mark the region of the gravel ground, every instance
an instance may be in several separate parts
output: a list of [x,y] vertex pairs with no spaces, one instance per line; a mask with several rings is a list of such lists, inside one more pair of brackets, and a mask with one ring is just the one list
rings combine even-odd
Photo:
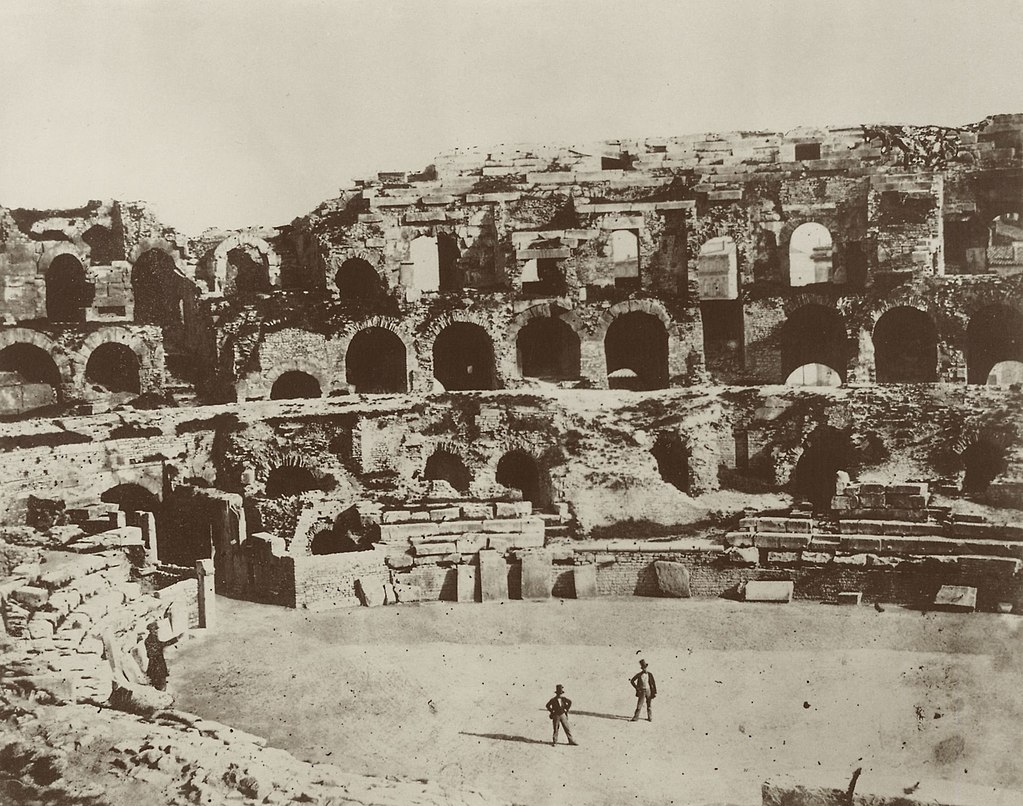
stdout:
[[[171,688],[180,707],[252,732],[308,761],[330,761],[351,772],[424,778],[480,788],[522,804],[759,804],[759,784],[771,775],[808,769],[833,775],[836,786],[845,786],[853,769],[905,778],[907,787],[922,779],[939,778],[1023,790],[1023,696],[1019,683],[1023,656],[1017,616],[913,612],[890,606],[884,611],[803,603],[771,606],[716,600],[616,599],[452,605],[444,603],[311,613],[219,599],[219,630],[171,653]],[[574,703],[571,724],[580,747],[550,746],[550,724],[542,707],[560,681]],[[653,723],[628,721],[635,703],[628,681],[644,657],[659,688]]]

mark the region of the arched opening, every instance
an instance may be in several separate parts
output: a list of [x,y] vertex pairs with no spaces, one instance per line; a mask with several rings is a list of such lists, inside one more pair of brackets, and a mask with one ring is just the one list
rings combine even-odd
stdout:
[[483,390],[496,388],[492,340],[482,327],[471,323],[457,322],[446,326],[436,337],[433,349],[434,376],[443,389],[449,391]]
[[793,495],[803,498],[811,502],[816,510],[828,510],[836,490],[836,473],[840,470],[848,471],[853,462],[853,452],[848,435],[828,426],[819,426],[807,438],[804,449],[793,471],[790,484]]
[[459,261],[461,256],[456,237],[447,233],[439,233],[437,237],[438,261],[438,282],[440,291],[455,291],[463,288],[463,279],[459,267]]
[[368,261],[358,258],[352,258],[344,261],[334,277],[341,298],[347,300],[354,300],[373,301],[381,298],[386,294],[380,277],[374,268]]
[[985,492],[996,477],[1005,472],[1007,467],[1006,452],[990,441],[981,439],[968,446],[962,455],[964,470],[962,489],[964,493],[977,494]]
[[738,296],[738,271],[737,250],[734,240],[730,237],[716,237],[705,242],[701,248],[698,261],[698,273],[700,297],[701,301],[714,300],[735,300]]
[[970,320],[967,330],[966,360],[967,364],[967,382],[973,384],[983,384],[987,382],[992,369],[998,363],[1004,361],[1023,361],[1023,313],[1013,308],[1003,305],[991,305],[977,312]]
[[129,512],[142,511],[157,512],[160,505],[159,497],[140,485],[132,483],[124,483],[109,489],[102,494],[100,500],[105,503],[117,504],[119,511]]
[[134,299],[134,322],[162,325],[175,325],[184,323],[181,309],[177,270],[173,258],[161,250],[151,249],[140,256],[133,266],[131,274],[131,280]]
[[0,414],[20,413],[52,405],[58,400],[61,379],[59,369],[50,354],[36,345],[27,343],[16,343],[0,350],[0,387],[5,387],[0,394]]
[[984,273],[987,268],[986,248],[988,244],[989,232],[982,219],[974,213],[945,217],[943,224],[943,246],[946,274],[967,274]]
[[535,458],[524,451],[514,450],[505,454],[498,462],[496,476],[497,483],[503,486],[521,491],[523,499],[531,502],[535,509],[541,509],[549,503],[549,495],[544,484],[539,466]]
[[786,320],[781,329],[781,350],[782,378],[788,378],[797,368],[810,364],[822,364],[836,371],[844,383],[848,352],[848,341],[845,326],[841,316],[837,310],[816,304],[810,304],[798,309]]
[[112,232],[107,228],[101,225],[93,225],[82,234],[83,241],[90,246],[90,262],[92,266],[109,265],[116,260],[123,260],[123,249],[119,247]]
[[289,497],[320,488],[311,469],[304,466],[287,464],[276,467],[269,472],[265,487],[265,495],[270,498]]
[[648,390],[666,388],[668,384],[668,334],[662,321],[654,315],[639,311],[634,311],[617,316],[609,327],[604,340],[606,363],[610,389],[621,389]]
[[568,323],[553,317],[536,317],[519,330],[516,340],[518,363],[521,374],[526,377],[548,378],[558,380],[578,379],[580,372],[580,341],[577,334]]
[[640,284],[639,245],[638,233],[627,230],[615,230],[611,235],[609,240],[611,257],[614,271],[615,285],[619,287],[630,288],[638,288]]
[[521,275],[522,289],[523,293],[529,296],[562,296],[567,293],[567,280],[559,258],[538,258],[528,260],[523,266]]
[[1014,360],[1010,360],[999,362],[993,366],[988,376],[987,385],[996,386],[1008,386],[1018,384],[1023,384],[1023,362]]
[[471,473],[465,465],[461,458],[451,452],[441,449],[437,449],[428,457],[423,476],[426,481],[442,480],[447,482],[459,493],[467,492],[471,483]]
[[938,337],[936,327],[928,314],[915,308],[902,306],[891,309],[881,316],[873,329],[873,341],[875,353],[876,379],[878,383],[929,383],[937,380],[937,347]]
[[140,361],[135,352],[129,347],[123,344],[108,341],[93,350],[86,365],[85,377],[88,382],[103,391],[112,393],[125,392],[136,394],[140,393]]
[[790,286],[796,287],[819,283],[831,282],[832,276],[832,258],[833,244],[831,234],[825,226],[815,222],[809,222],[801,225],[793,232],[789,242],[789,268]]
[[234,296],[246,301],[253,300],[257,295],[270,293],[271,289],[269,274],[269,265],[266,257],[253,245],[245,244],[230,250],[227,254],[227,262],[224,295]]
[[651,452],[657,463],[658,470],[662,479],[684,493],[690,494],[691,487],[690,464],[691,452],[678,433],[672,432],[662,432],[657,435]]
[[296,370],[292,370],[282,373],[272,385],[270,399],[289,399],[316,398],[321,396],[321,390],[319,382],[315,377],[308,373]]
[[87,280],[85,269],[77,258],[70,254],[61,254],[54,258],[47,270],[45,277],[47,318],[56,322],[84,322],[86,318],[86,309],[92,302],[93,290]]
[[352,338],[346,353],[346,381],[359,393],[402,393],[407,391],[406,354],[405,345],[397,335],[386,328],[371,327],[360,331]]
[[412,281],[412,287],[424,292],[434,292],[440,289],[440,272],[438,247],[436,238],[427,236],[419,236],[410,243],[409,252],[409,260],[413,264]]
[[820,363],[812,363],[799,366],[789,374],[785,381],[785,385],[796,386],[810,386],[837,387],[841,385],[842,379],[839,373],[830,367]]

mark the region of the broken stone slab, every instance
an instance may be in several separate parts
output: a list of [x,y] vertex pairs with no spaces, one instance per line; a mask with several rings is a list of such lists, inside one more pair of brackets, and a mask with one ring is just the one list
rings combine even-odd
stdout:
[[585,599],[594,598],[598,595],[597,586],[597,566],[593,564],[575,565],[573,571],[574,590],[576,599]]
[[381,514],[381,524],[391,524],[404,522],[409,520],[410,513],[406,510],[391,510],[385,511]]
[[755,580],[747,581],[744,587],[744,601],[754,602],[787,603],[791,602],[795,584],[791,581]]
[[384,588],[382,582],[377,578],[360,578],[355,581],[356,593],[359,598],[362,605],[367,607],[380,606],[384,604],[385,598]]
[[459,603],[470,603],[478,601],[476,593],[477,571],[476,567],[466,564],[456,566],[456,598]]
[[951,585],[942,585],[934,599],[934,606],[949,610],[971,612],[976,609],[976,599],[977,591],[975,587]]
[[758,549],[751,547],[731,547],[724,552],[724,556],[729,562],[737,564],[756,565],[760,562],[760,553]]
[[862,600],[862,592],[858,591],[853,592],[839,592],[836,597],[836,604],[841,605],[860,605]]
[[768,551],[768,562],[774,564],[788,564],[799,563],[801,556],[801,552],[795,551]]
[[691,594],[689,571],[684,564],[660,560],[654,562],[653,566],[658,595],[665,597],[680,598],[690,598]]
[[30,609],[38,609],[46,605],[50,595],[49,591],[45,588],[33,586],[23,586],[13,590],[9,597]]
[[732,532],[726,533],[724,540],[726,546],[734,547],[740,549],[753,547],[755,542],[755,535],[753,532],[741,531],[739,532]]
[[824,565],[830,563],[834,556],[833,554],[826,552],[805,551],[801,553],[800,558],[803,563],[819,565]]
[[488,549],[478,552],[481,598],[483,602],[508,600],[508,568],[507,563],[502,554],[496,551]]
[[549,599],[551,595],[551,560],[549,552],[543,551],[531,551],[523,553],[521,560],[521,599]]
[[393,589],[398,603],[411,603],[423,601],[423,593],[422,588],[418,585],[395,583]]
[[435,522],[448,521],[456,521],[460,519],[461,515],[461,509],[457,506],[446,507],[430,510],[430,520]]

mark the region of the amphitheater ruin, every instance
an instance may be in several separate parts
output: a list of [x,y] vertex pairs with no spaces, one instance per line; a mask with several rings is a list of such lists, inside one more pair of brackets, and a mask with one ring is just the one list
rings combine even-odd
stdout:
[[[1019,614],[1023,601],[1023,115],[996,115],[966,127],[880,125],[714,134],[556,146],[524,145],[446,152],[419,173],[393,170],[364,179],[287,225],[182,236],[143,202],[97,201],[66,210],[0,209],[0,558],[5,690],[64,709],[113,702],[144,717],[105,711],[120,735],[135,737],[134,761],[161,745],[147,733],[188,725],[196,759],[206,743],[227,742],[249,761],[270,752],[258,739],[176,710],[140,676],[140,648],[154,620],[165,642],[214,625],[217,596],[311,611],[360,606],[637,596],[773,599]],[[294,802],[300,792],[321,803],[340,787],[295,761],[287,778],[268,785],[254,775],[221,776],[217,788],[178,772],[181,802]],[[39,798],[59,775],[34,775],[41,751],[8,739],[0,758],[21,789]],[[464,802],[421,785],[390,783],[379,802]],[[346,802],[376,803],[374,786],[351,778]],[[764,803],[841,803],[847,781],[840,792]],[[99,793],[69,784],[62,802],[88,802]],[[8,728],[20,713],[5,694]]]

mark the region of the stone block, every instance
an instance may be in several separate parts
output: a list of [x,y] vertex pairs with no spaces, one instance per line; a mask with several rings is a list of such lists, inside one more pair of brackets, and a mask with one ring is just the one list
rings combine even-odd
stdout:
[[457,506],[446,507],[435,509],[430,511],[430,520],[438,522],[445,521],[454,521],[459,520],[461,513],[461,509]]
[[907,483],[891,485],[886,488],[886,493],[900,495],[927,496],[929,491],[929,485],[922,482],[920,483]]
[[463,503],[461,507],[462,518],[469,520],[490,520],[494,515],[492,504],[487,503]]
[[788,551],[801,550],[809,546],[811,538],[809,534],[768,533],[760,532],[755,535],[754,545],[759,549]]
[[459,536],[466,533],[473,533],[483,531],[483,520],[453,520],[449,521],[433,522],[437,536],[441,535],[446,536],[450,539],[455,536]]
[[942,585],[934,599],[934,606],[943,609],[968,612],[976,610],[976,595],[978,590],[974,587],[950,585]]
[[785,551],[768,551],[768,562],[774,564],[790,564],[800,562],[801,552]]
[[[381,525],[380,529],[382,542],[404,542],[414,538],[432,536],[438,534],[438,524],[427,522],[423,523],[408,523]],[[428,513],[424,513],[428,518]]]
[[831,502],[831,509],[838,511],[842,511],[855,509],[859,504],[858,497],[850,494],[832,496]]
[[358,596],[362,605],[370,607],[383,605],[385,600],[385,593],[383,584],[379,578],[358,578],[355,583],[357,596]]
[[584,599],[595,598],[597,595],[597,589],[596,578],[597,566],[590,564],[578,565],[573,567],[573,574],[575,597],[577,599]]
[[13,590],[9,597],[30,609],[39,609],[47,604],[50,594],[48,590],[42,587],[30,586],[23,586]]
[[494,516],[499,519],[507,519],[520,517],[517,512],[515,505],[515,502],[496,502],[494,505]]
[[521,518],[525,518],[530,517],[533,513],[533,505],[531,501],[525,500],[523,501],[513,502],[512,506],[515,513],[514,517]]
[[665,597],[680,598],[690,598],[691,594],[689,570],[683,564],[674,562],[658,560],[653,563],[654,573],[657,585],[658,595]]
[[836,604],[841,605],[860,605],[862,598],[862,592],[858,591],[853,592],[838,592],[836,599]]
[[810,534],[812,530],[812,520],[809,518],[786,518],[784,521],[784,528],[779,531],[798,534]]
[[482,602],[508,600],[508,567],[503,555],[490,549],[478,552],[481,596]]
[[388,511],[384,511],[381,515],[381,524],[389,524],[405,522],[409,520],[410,513],[406,510],[392,510]]
[[1003,539],[1000,528],[992,524],[986,523],[968,523],[955,521],[949,525],[948,530],[952,536],[957,537],[980,539]]
[[737,548],[745,548],[752,547],[755,542],[755,534],[752,532],[740,531],[742,532],[730,532],[725,534],[724,545]]
[[477,568],[471,565],[464,564],[456,566],[457,579],[456,580],[456,598],[459,603],[469,603],[479,601],[476,594],[477,572]]
[[744,601],[756,602],[786,603],[791,602],[794,586],[793,581],[775,581],[751,580],[746,583],[744,589]]
[[39,614],[35,614],[28,619],[27,628],[27,632],[30,639],[36,639],[53,638],[55,631],[55,626],[52,620],[41,618]]
[[805,551],[801,553],[800,559],[804,563],[818,565],[824,565],[830,563],[835,555],[825,552]]
[[757,518],[746,517],[739,520],[739,529],[746,532],[755,532],[757,528],[758,520]]
[[881,551],[881,542],[880,538],[861,536],[851,536],[841,535],[839,543],[839,547],[841,551],[850,553],[877,552]]
[[434,556],[451,554],[458,551],[457,544],[453,541],[434,542],[422,541],[417,541],[413,543],[413,550],[416,556]]
[[397,603],[411,603],[423,601],[423,592],[421,586],[396,583],[393,585],[393,589]]
[[1008,579],[1023,571],[1023,561],[1013,558],[1005,557],[961,556],[956,558],[956,564],[968,573],[986,576],[1000,577]]
[[430,512],[423,510],[419,511],[410,512],[408,520],[411,523],[424,523],[430,521]]
[[390,567],[397,570],[404,570],[413,567],[413,558],[407,553],[389,555],[386,560],[386,564]]
[[517,533],[523,531],[525,527],[525,519],[515,518],[498,518],[481,523],[481,530],[488,533]]
[[456,550],[462,554],[473,554],[487,547],[487,535],[480,533],[471,533],[458,536],[455,542]]
[[751,547],[731,547],[724,552],[724,556],[730,563],[749,565],[757,565],[760,560],[760,553],[758,549]]
[[394,585],[389,582],[383,582],[384,598],[384,605],[390,605],[397,604],[398,600]]
[[926,505],[926,498],[923,496],[915,495],[895,494],[889,493],[885,495],[885,506],[895,509],[923,509]]
[[551,595],[551,560],[549,552],[542,551],[531,551],[523,553],[521,561],[521,599],[548,599]]
[[872,494],[877,493],[882,494],[886,492],[886,485],[875,483],[862,483],[858,485],[860,493]]
[[883,508],[886,504],[886,496],[882,493],[861,493],[858,496],[860,506],[868,508]]

